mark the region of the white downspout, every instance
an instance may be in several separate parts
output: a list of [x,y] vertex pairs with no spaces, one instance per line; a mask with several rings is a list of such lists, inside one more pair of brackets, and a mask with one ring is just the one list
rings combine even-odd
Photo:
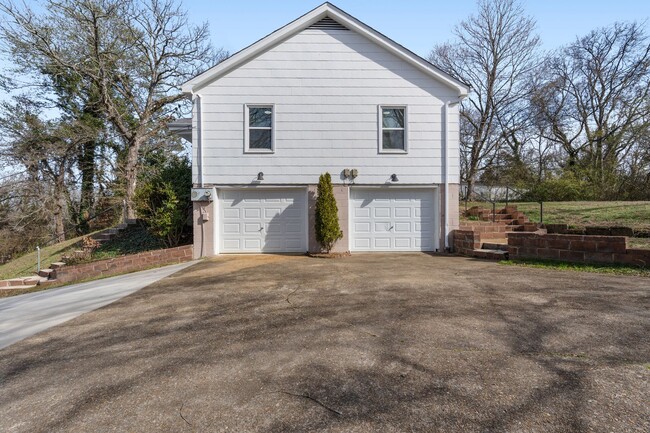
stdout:
[[196,107],[197,129],[197,137],[196,141],[197,151],[197,170],[198,182],[200,187],[204,187],[203,166],[203,157],[202,134],[203,129],[202,118],[202,103],[201,96],[196,93]]
[[449,116],[449,106],[450,102],[446,101],[444,104],[444,133],[443,140],[444,144],[443,146],[444,154],[443,158],[444,180],[444,244],[445,252],[449,252],[449,178],[448,174],[449,168],[448,154],[449,144],[449,132],[448,134],[449,122],[448,120]]

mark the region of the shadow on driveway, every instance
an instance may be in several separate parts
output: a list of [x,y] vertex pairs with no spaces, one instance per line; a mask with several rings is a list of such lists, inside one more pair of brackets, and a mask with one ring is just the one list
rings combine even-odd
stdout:
[[325,431],[477,431],[650,431],[650,401],[649,279],[511,267],[462,258],[411,254],[396,255],[368,254],[333,260],[274,255],[221,257],[180,272],[119,301],[0,351],[0,431],[229,431],[248,432]]

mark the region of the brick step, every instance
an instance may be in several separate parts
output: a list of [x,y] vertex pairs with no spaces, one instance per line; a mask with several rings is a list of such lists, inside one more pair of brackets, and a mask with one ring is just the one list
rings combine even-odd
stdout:
[[508,258],[508,251],[488,249],[476,249],[472,251],[472,256],[478,258],[490,259],[497,260],[503,260]]
[[500,232],[511,231],[510,226],[499,224],[491,225],[477,226],[467,225],[461,226],[460,230],[466,230],[473,231],[476,233]]
[[500,239],[507,240],[507,232],[483,232],[485,233],[480,233],[480,238],[483,240],[488,240],[493,241],[496,239]]
[[56,270],[47,268],[45,269],[41,269],[38,274],[41,277],[45,278],[50,279],[50,277],[56,275],[55,271]]
[[50,266],[51,269],[56,270],[61,268],[65,266],[67,264],[64,262],[53,262]]
[[508,251],[508,247],[507,242],[495,242],[496,241],[502,241],[500,240],[493,240],[490,242],[483,242],[482,240],[482,244],[481,249],[492,250],[504,251]]

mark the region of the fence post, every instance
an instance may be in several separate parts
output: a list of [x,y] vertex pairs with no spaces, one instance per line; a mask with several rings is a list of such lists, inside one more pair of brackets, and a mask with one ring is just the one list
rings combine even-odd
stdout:
[[38,246],[36,247],[37,253],[37,273],[40,273],[41,267],[41,261],[40,246]]
[[496,220],[496,202],[492,202],[492,222],[494,223]]
[[540,224],[543,224],[543,201],[540,201]]

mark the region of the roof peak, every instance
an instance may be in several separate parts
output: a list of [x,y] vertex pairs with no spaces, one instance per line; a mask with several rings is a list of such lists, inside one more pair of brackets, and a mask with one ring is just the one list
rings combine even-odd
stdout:
[[319,27],[318,23],[328,18],[342,26],[336,28],[329,20],[322,24],[321,29],[340,30],[346,29],[358,33],[434,78],[457,90],[459,98],[465,97],[469,90],[469,86],[456,79],[436,66],[342,10],[332,3],[325,2],[310,11],[273,32],[249,46],[234,54],[222,62],[190,80],[181,86],[184,93],[193,93],[216,79],[299,32],[313,26]]

